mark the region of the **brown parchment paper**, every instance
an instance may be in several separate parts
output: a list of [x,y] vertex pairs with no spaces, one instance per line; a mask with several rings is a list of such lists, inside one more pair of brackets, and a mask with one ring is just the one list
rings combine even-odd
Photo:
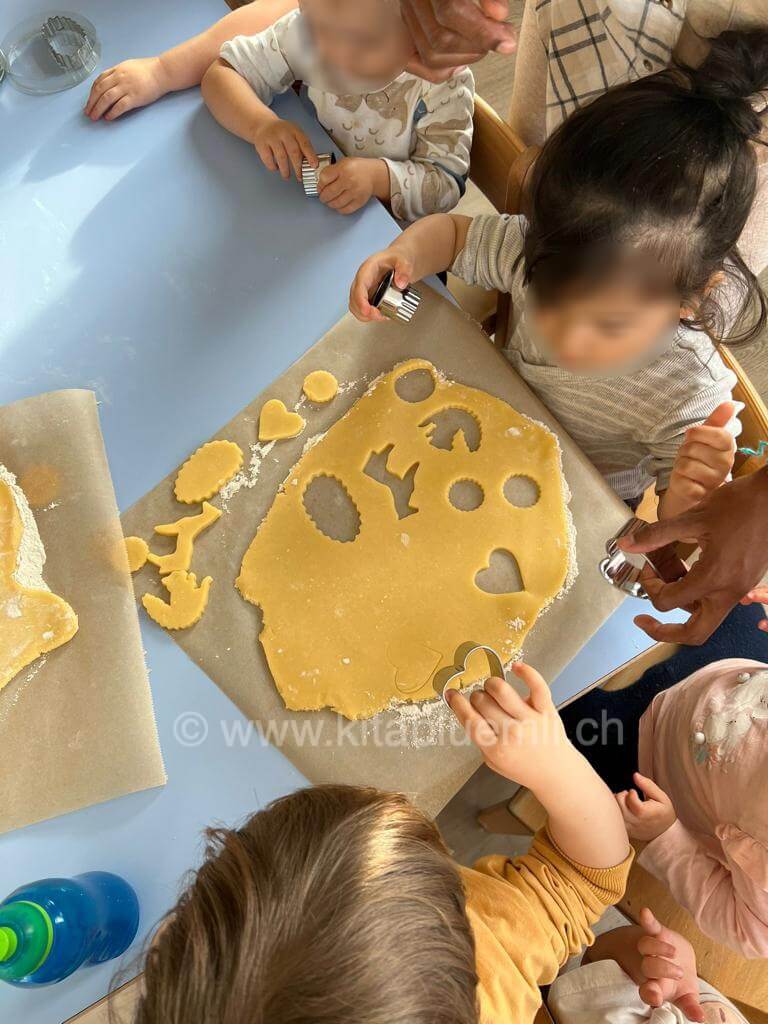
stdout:
[[49,467],[56,484],[47,504],[33,510],[47,556],[44,578],[50,589],[70,602],[79,617],[79,633],[67,644],[33,662],[0,691],[0,743],[3,753],[0,781],[0,833],[122,795],[164,784],[165,779],[133,593],[125,557],[118,511],[99,424],[96,401],[91,390],[68,390],[44,394],[0,408],[0,461],[20,479],[35,467]]
[[[481,331],[465,314],[424,286],[422,306],[411,325],[396,323],[361,325],[348,314],[308,352],[215,436],[235,441],[244,449],[246,466],[257,435],[258,413],[267,398],[279,398],[292,410],[300,400],[303,377],[314,369],[329,369],[342,383],[342,391],[326,408],[302,404],[299,409],[308,424],[299,438],[278,442],[262,458],[256,482],[225,499],[221,495],[212,499],[226,514],[196,541],[192,571],[214,577],[208,608],[198,625],[172,636],[210,676],[312,782],[346,782],[408,792],[427,812],[436,813],[479,765],[479,755],[454,728],[449,711],[438,702],[420,706],[426,711],[394,709],[366,722],[349,722],[330,711],[305,713],[287,712],[276,690],[257,638],[261,623],[259,610],[245,601],[233,586],[244,554],[279,487],[310,438],[327,430],[354,402],[377,376],[409,357],[425,357],[450,378],[491,393],[556,431],[562,447],[564,472],[573,495],[571,508],[577,535],[578,578],[566,597],[553,603],[531,631],[525,645],[525,657],[549,678],[559,673],[620,603],[623,597],[600,577],[597,568],[607,538],[628,519],[628,510]],[[197,509],[174,502],[173,474],[142,499],[124,517],[124,532],[145,537],[159,554],[169,549],[160,537],[151,538],[153,525],[172,521]],[[148,590],[167,597],[150,566],[136,576],[137,597]]]

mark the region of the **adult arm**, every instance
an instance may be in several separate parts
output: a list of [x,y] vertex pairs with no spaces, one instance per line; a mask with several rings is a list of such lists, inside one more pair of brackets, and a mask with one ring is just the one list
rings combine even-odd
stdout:
[[297,0],[258,0],[226,15],[205,31],[156,56],[125,60],[101,73],[94,81],[84,111],[93,121],[103,117],[107,120],[114,120],[130,110],[150,104],[168,92],[182,90],[200,84],[207,69],[218,56],[223,43],[239,34],[252,35],[262,31],[297,5]]
[[698,644],[705,642],[735,605],[749,592],[758,586],[768,570],[768,466],[725,484],[686,513],[654,524],[643,524],[619,543],[624,551],[647,554],[674,542],[694,543],[701,548],[700,556],[691,570],[679,581],[666,583],[654,577],[643,581],[654,606],[662,612],[680,607],[691,610],[690,618],[683,624],[663,624],[648,614],[635,617],[635,623],[656,641]]

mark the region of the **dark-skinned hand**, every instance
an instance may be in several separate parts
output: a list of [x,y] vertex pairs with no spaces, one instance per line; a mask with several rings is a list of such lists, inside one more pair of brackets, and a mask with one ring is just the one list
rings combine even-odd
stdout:
[[685,623],[661,623],[650,615],[636,616],[635,623],[656,641],[700,645],[707,640],[734,606],[758,586],[768,570],[768,467],[726,483],[682,515],[656,523],[643,525],[618,543],[627,552],[648,553],[675,542],[693,543],[702,550],[692,569],[679,581],[666,583],[654,576],[643,581],[653,605],[660,611],[683,608],[692,612]]

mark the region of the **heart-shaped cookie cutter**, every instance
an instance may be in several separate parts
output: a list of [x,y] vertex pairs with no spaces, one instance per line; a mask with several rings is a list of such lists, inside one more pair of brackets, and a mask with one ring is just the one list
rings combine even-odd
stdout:
[[459,646],[454,655],[454,664],[436,672],[433,682],[434,689],[447,705],[446,693],[453,683],[467,671],[467,661],[474,652],[481,650],[485,653],[488,662],[489,670],[488,678],[495,677],[505,680],[505,672],[502,660],[498,653],[490,646],[473,642],[466,642]]

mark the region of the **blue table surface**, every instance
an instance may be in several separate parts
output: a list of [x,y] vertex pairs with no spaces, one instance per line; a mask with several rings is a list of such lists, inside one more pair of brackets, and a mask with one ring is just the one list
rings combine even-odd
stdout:
[[[196,90],[170,96],[115,123],[90,123],[81,113],[91,81],[56,96],[30,97],[5,84],[0,93],[0,403],[70,386],[95,390],[118,500],[123,510],[144,494],[322,336],[344,313],[349,282],[362,259],[391,240],[397,229],[386,211],[375,202],[348,219],[304,198],[296,182],[286,183],[262,169],[250,148],[221,129],[206,112]],[[200,720],[242,722],[239,712],[205,674],[161,630],[141,621],[169,785],[103,804],[0,837],[0,896],[34,878],[99,869],[120,872],[136,886],[143,910],[140,934],[129,960],[156,920],[173,904],[183,873],[200,859],[202,829],[212,823],[231,823],[306,782],[279,751],[258,741],[229,743],[212,729],[202,758],[196,745],[185,745]],[[216,0],[131,1],[79,0],[76,5],[98,28],[103,46],[102,69],[127,56],[154,53],[204,28],[226,11]],[[62,984],[38,992],[0,986],[0,1014],[5,1020],[44,1024],[61,1021],[105,995],[115,967],[109,964],[81,971]],[[559,703],[649,645],[630,620],[641,602],[627,600],[552,685]],[[302,124],[320,151],[330,148],[326,135],[292,92],[276,101],[278,112]],[[51,6],[38,0],[6,0],[0,18],[0,36],[29,13]]]

